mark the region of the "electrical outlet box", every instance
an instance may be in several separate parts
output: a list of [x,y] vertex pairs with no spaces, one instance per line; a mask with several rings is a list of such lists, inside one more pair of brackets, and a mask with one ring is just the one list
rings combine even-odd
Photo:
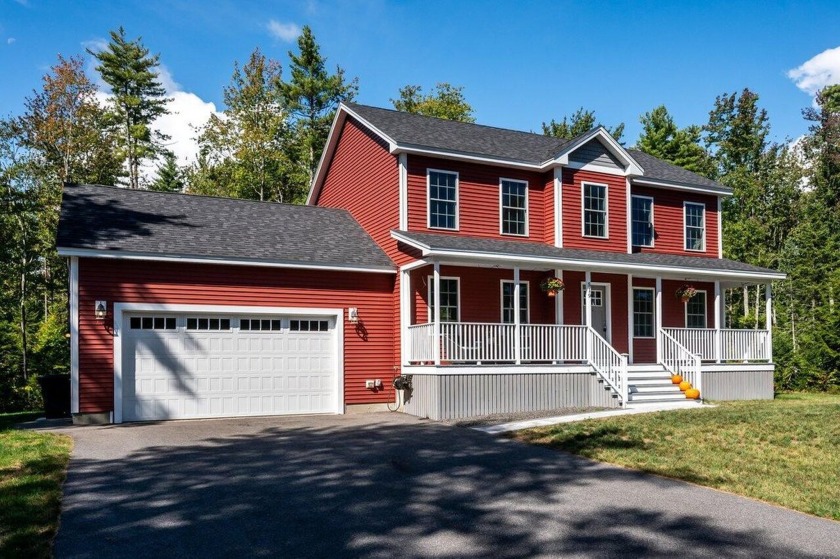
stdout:
[[365,384],[366,389],[374,389],[375,387],[375,381],[373,380],[367,380],[366,379]]

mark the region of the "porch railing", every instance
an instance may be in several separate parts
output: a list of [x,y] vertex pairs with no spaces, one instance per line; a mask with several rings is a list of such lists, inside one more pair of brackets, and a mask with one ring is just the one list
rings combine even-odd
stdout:
[[767,330],[748,330],[722,329],[718,332],[714,329],[665,328],[661,329],[693,354],[699,354],[703,361],[769,361],[773,358]]
[[679,342],[677,339],[664,329],[660,329],[661,348],[660,349],[660,364],[664,366],[672,375],[680,375],[702,394],[702,379],[701,356],[694,353]]

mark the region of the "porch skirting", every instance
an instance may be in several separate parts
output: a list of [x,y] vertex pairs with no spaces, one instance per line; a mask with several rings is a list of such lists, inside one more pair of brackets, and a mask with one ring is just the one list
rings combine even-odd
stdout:
[[718,401],[743,400],[761,400],[774,398],[774,364],[757,364],[704,364],[702,368],[703,398],[707,400]]
[[555,366],[550,367],[500,367],[494,371],[492,367],[404,367],[403,374],[412,376],[412,389],[406,392],[405,413],[434,420],[447,420],[494,414],[527,412],[577,407],[591,407],[614,408],[620,407],[620,401],[599,378],[597,374],[588,371],[586,367],[570,367]]

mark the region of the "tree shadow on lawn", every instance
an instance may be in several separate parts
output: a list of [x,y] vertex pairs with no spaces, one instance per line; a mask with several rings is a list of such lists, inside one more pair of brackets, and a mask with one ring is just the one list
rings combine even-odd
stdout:
[[[771,523],[739,529],[703,514],[703,503],[736,498],[675,482],[468,430],[424,422],[406,421],[344,425],[337,419],[328,425],[257,426],[252,433],[199,439],[183,445],[148,447],[116,460],[74,459],[67,480],[65,506],[56,547],[57,557],[94,558],[129,554],[136,557],[465,557],[540,557],[578,555],[604,557],[718,557],[725,556],[816,557],[780,541]],[[760,507],[763,514],[778,514],[781,523],[789,513],[745,500],[737,506]],[[129,434],[121,427],[107,430],[112,438]]]

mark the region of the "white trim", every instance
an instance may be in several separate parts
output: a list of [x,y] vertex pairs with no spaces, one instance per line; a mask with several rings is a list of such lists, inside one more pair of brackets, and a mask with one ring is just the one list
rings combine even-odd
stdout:
[[[530,218],[529,205],[529,182],[526,180],[515,179],[500,177],[499,180],[499,232],[501,236],[505,236],[525,238],[529,237],[529,222]],[[524,184],[525,188],[525,205],[524,234],[512,233],[505,233],[503,230],[504,226],[503,217],[503,212],[504,208],[503,201],[503,182]]]
[[[580,193],[581,197],[581,234],[582,238],[589,238],[594,239],[609,240],[609,185],[604,183],[600,183],[589,181],[581,181]],[[585,190],[586,186],[597,186],[604,187],[604,236],[587,235],[585,232],[586,230],[585,215],[586,210],[585,205]]]
[[[461,300],[461,296],[460,277],[454,276],[444,276],[440,275],[440,280],[456,280],[457,300],[457,316],[455,321],[446,321],[449,322],[460,322],[462,313]],[[435,309],[432,308],[431,303],[433,299],[434,281],[434,274],[427,276],[428,281],[427,317],[431,318],[433,314],[436,314]],[[438,299],[434,299],[438,308],[439,306]],[[434,320],[429,320],[429,322],[434,322]]]
[[337,383],[336,390],[335,413],[344,414],[344,308],[338,308],[239,306],[215,305],[170,304],[136,303],[116,302],[113,306],[114,404],[113,423],[123,423],[122,352],[122,332],[124,320],[123,313],[140,312],[202,313],[225,314],[223,315],[238,314],[302,315],[331,317],[335,319],[335,333],[336,339],[335,350]]
[[553,174],[554,188],[554,228],[555,246],[559,247],[563,247],[563,218],[562,212],[563,204],[562,191],[563,187],[562,176],[563,167],[556,167]]
[[[460,178],[458,172],[433,168],[426,168],[426,181],[427,185],[426,194],[427,218],[426,227],[431,230],[458,231],[460,222],[459,218],[460,208]],[[431,224],[431,217],[430,176],[431,172],[453,175],[455,176],[455,228],[441,227],[433,227]]]
[[[696,293],[703,293],[704,297],[703,314],[704,320],[704,324],[701,329],[708,329],[708,302],[709,304],[708,294],[707,290],[698,289]],[[689,301],[683,302],[684,310],[684,324],[686,329],[695,327],[688,327],[688,317],[687,306]]]
[[457,250],[453,249],[441,250],[433,250],[427,245],[413,239],[398,231],[391,231],[391,237],[421,251],[424,257],[429,256],[459,260],[478,260],[489,261],[498,265],[519,263],[524,264],[534,264],[552,268],[560,267],[577,270],[590,269],[597,272],[611,272],[644,271],[653,274],[661,273],[671,277],[684,279],[688,274],[697,276],[755,280],[785,280],[788,275],[778,272],[769,273],[755,272],[742,272],[722,270],[713,270],[702,268],[692,268],[653,266],[640,263],[617,263],[566,258],[516,255]]
[[[629,243],[631,247],[631,252],[633,247],[637,246],[641,248],[655,248],[655,220],[654,215],[655,201],[653,196],[632,194],[631,197],[631,203],[629,207],[629,232],[630,236]],[[651,206],[650,211],[651,237],[651,245],[635,245],[632,238],[633,232],[632,198],[649,199]]]
[[70,385],[71,395],[71,413],[75,414],[79,412],[79,390],[80,386],[79,375],[79,259],[77,256],[70,257],[69,280],[69,315],[70,345],[70,371],[71,381]]
[[[631,286],[630,293],[630,311],[629,315],[630,334],[631,340],[640,339],[656,339],[657,323],[657,317],[656,308],[657,304],[656,297],[656,289],[652,287],[642,286]],[[654,335],[650,336],[635,336],[635,329],[634,310],[633,302],[634,298],[632,293],[636,290],[647,290],[653,292],[652,302],[653,308],[653,315],[652,319]]]
[[399,154],[398,158],[399,174],[399,228],[403,230],[408,230],[408,185],[407,154]]
[[[515,285],[515,281],[507,279],[500,279],[500,323],[505,324],[514,324],[514,322],[508,323],[504,323],[504,284],[508,283],[509,284]],[[523,324],[530,324],[531,322],[530,316],[531,304],[530,299],[531,295],[530,284],[529,280],[520,280],[520,289],[522,285],[524,285],[527,293],[526,302],[527,302],[526,311],[526,322]],[[515,313],[512,309],[512,315]]]
[[692,192],[712,195],[717,196],[732,196],[733,192],[729,189],[725,187],[706,187],[698,185],[682,184],[674,182],[669,182],[640,176],[632,179],[633,184],[637,184],[641,186],[647,186],[666,189]]
[[[683,250],[687,252],[706,252],[706,239],[707,235],[706,216],[706,204],[701,202],[683,201],[683,235],[684,239],[683,246]],[[700,206],[703,208],[702,221],[702,249],[691,249],[687,248],[687,222],[686,218],[687,214],[687,208],[689,205],[694,206]]]
[[397,269],[382,267],[369,267],[330,265],[304,264],[289,262],[262,260],[258,261],[234,258],[224,259],[213,257],[166,255],[151,253],[142,253],[107,250],[68,248],[58,248],[58,255],[69,257],[75,256],[80,257],[114,259],[188,263],[279,268],[319,270],[395,274]]
[[[604,288],[602,306],[605,310],[605,317],[607,329],[606,339],[612,346],[612,320],[611,297],[611,284],[607,282],[589,282],[590,292],[592,287]],[[581,290],[582,313],[586,313],[586,279],[581,284]],[[589,321],[588,325],[591,326],[591,316],[589,316]],[[601,335],[602,331],[597,333]]]
[[718,196],[717,203],[717,226],[718,240],[717,238],[718,246],[718,258],[723,258],[723,238],[722,223],[723,219],[722,208],[722,199]]

